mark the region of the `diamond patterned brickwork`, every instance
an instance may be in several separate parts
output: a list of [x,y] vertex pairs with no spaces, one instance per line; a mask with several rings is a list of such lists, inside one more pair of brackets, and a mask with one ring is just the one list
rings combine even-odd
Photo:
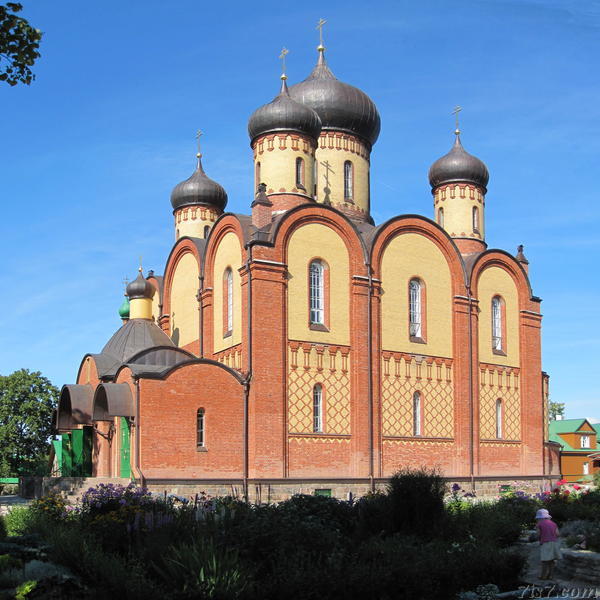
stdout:
[[521,422],[519,373],[518,369],[489,365],[482,365],[480,369],[480,397],[479,401],[480,419],[480,440],[491,440],[496,439],[496,400],[501,399],[503,403],[503,416],[502,439],[509,440],[520,440],[521,434]]
[[454,434],[454,412],[452,363],[451,359],[424,356],[418,359],[411,355],[383,351],[382,360],[382,372],[381,395],[383,436],[409,437],[413,436],[413,395],[416,390],[421,393],[423,414],[422,419],[422,437],[435,438],[452,438]]
[[288,354],[289,365],[288,380],[288,416],[290,433],[313,433],[313,386],[319,382],[323,387],[324,420],[323,434],[350,434],[350,350],[346,347],[321,345],[309,343],[290,342]]

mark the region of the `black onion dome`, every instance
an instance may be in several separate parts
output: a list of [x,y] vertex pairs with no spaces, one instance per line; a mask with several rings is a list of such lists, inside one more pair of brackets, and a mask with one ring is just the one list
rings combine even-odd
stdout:
[[223,211],[227,203],[227,194],[221,185],[208,177],[205,173],[202,166],[200,154],[198,156],[197,167],[194,173],[186,180],[178,184],[173,190],[171,194],[171,203],[174,210],[187,206],[203,205],[215,207]]
[[346,132],[360,137],[372,145],[377,141],[381,125],[380,116],[374,103],[365,93],[355,87],[340,81],[335,77],[327,65],[324,56],[324,51],[320,49],[318,63],[308,77],[303,81],[294,85],[290,89],[290,94],[292,98],[312,108],[320,117],[323,130],[333,130]]
[[451,150],[445,155],[434,162],[429,171],[429,179],[431,187],[434,188],[443,184],[457,182],[468,183],[472,183],[485,189],[489,180],[489,173],[487,167],[481,160],[465,151],[461,143],[459,132],[457,132],[455,142]]
[[156,289],[149,281],[145,279],[140,268],[140,270],[136,279],[128,284],[126,290],[126,294],[130,300],[143,298],[152,299],[155,293]]
[[316,112],[309,107],[292,99],[289,94],[285,78],[283,78],[280,93],[269,103],[258,108],[251,116],[248,123],[248,132],[252,142],[260,135],[281,131],[292,131],[307,135],[317,141],[321,130],[321,121]]

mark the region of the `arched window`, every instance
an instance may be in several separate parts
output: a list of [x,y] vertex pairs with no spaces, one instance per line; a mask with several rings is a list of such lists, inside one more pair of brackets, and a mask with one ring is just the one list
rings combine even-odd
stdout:
[[473,207],[472,210],[473,231],[477,233],[479,233],[479,211],[478,207]]
[[325,266],[320,260],[315,260],[310,263],[309,272],[309,298],[310,324],[315,325],[325,325]]
[[317,198],[318,190],[318,161],[314,159],[313,166],[313,183],[314,181],[313,190],[313,194],[315,199]]
[[442,227],[444,227],[444,212],[443,208],[439,208],[438,211],[438,224]]
[[503,352],[505,343],[504,336],[504,318],[503,301],[499,296],[495,296],[492,300],[491,307],[492,325],[492,350],[498,352]]
[[255,189],[257,190],[259,185],[261,182],[261,163],[257,162],[255,166]]
[[199,408],[197,411],[197,448],[205,448],[205,412],[203,408]]
[[304,160],[298,156],[296,159],[296,186],[300,188],[304,189]]
[[413,395],[413,436],[422,436],[422,415],[421,396],[420,392],[416,391]]
[[411,338],[422,338],[423,329],[422,324],[422,285],[420,280],[416,279],[411,279],[409,283],[409,334]]
[[353,164],[349,161],[344,161],[344,200],[353,200]]
[[503,435],[503,404],[501,399],[496,399],[496,439],[502,439]]
[[231,268],[228,267],[225,271],[224,275],[223,298],[223,307],[224,317],[223,321],[224,327],[224,337],[230,335],[231,335],[233,326],[233,277]]
[[313,432],[318,433],[323,431],[323,392],[321,384],[316,384],[313,388]]
[[208,236],[210,232],[210,228],[211,229],[209,225],[205,225],[207,226],[204,226],[204,238],[206,239]]

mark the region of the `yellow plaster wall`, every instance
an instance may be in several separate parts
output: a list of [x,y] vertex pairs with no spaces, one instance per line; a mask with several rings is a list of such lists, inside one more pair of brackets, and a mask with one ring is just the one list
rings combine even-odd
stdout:
[[160,295],[158,289],[157,289],[154,296],[152,300],[152,317],[155,322],[157,322],[161,315],[160,314]]
[[[407,233],[396,236],[385,249],[382,261],[382,294],[381,301],[382,337],[382,346],[384,350],[448,357],[452,357],[452,294],[450,269],[441,251],[429,240],[420,234]],[[414,277],[419,277],[426,285],[426,305],[425,309],[426,327],[426,344],[411,342],[409,338],[409,298],[408,291],[409,281]]]
[[199,319],[198,304],[196,296],[199,285],[198,277],[199,273],[199,268],[195,257],[189,252],[184,254],[177,264],[171,287],[171,308],[170,323],[171,337],[176,345],[182,347],[199,339]]
[[[304,140],[300,138],[297,151],[292,148],[292,137],[288,134],[277,134],[273,142],[273,149],[268,151],[268,144],[266,140],[262,142],[264,151],[255,153],[255,174],[256,172],[256,163],[260,161],[260,183],[265,183],[267,187],[267,193],[291,192],[306,195],[313,197],[314,179],[313,175],[314,149],[310,144],[305,144]],[[298,157],[304,159],[304,183],[305,191],[296,187],[296,161]],[[285,136],[285,149],[280,149],[280,140]]]
[[[481,191],[473,186],[462,187],[456,184],[445,186],[435,191],[434,199],[435,221],[439,223],[438,208],[444,208],[444,228],[451,237],[470,238],[480,240],[485,240],[485,202]],[[479,228],[477,233],[473,228],[472,210],[476,206],[479,210]]]
[[189,207],[185,207],[176,211],[174,215],[175,227],[175,240],[185,237],[205,238],[204,229],[207,224],[211,229],[219,215],[216,210],[203,206],[193,206]]
[[[242,252],[239,240],[233,232],[229,232],[222,239],[216,252],[213,275],[214,325],[213,335],[214,339],[214,352],[218,352],[235,345],[241,343],[242,304],[241,293],[241,281],[239,271],[242,265]],[[224,300],[223,287],[223,278],[225,271],[229,266],[232,270],[233,278],[233,327],[231,336],[223,337],[224,328],[223,319],[223,304]]]
[[[519,309],[517,288],[511,276],[504,269],[494,266],[485,269],[480,276],[477,285],[477,295],[479,302],[479,358],[481,362],[495,364],[518,367],[520,359],[519,338]],[[506,356],[493,353],[492,348],[492,335],[491,306],[492,298],[497,295],[501,296],[505,303],[506,334],[505,347]]]
[[[349,298],[350,280],[348,251],[343,241],[335,231],[322,224],[309,224],[301,227],[295,231],[289,241],[287,252],[288,275],[288,335],[290,339],[349,345]],[[310,330],[309,325],[309,306],[308,273],[309,264],[315,257],[323,260],[329,265],[329,332]]]
[[138,318],[145,319],[152,319],[152,300],[147,298],[139,298],[130,300],[130,319],[134,319]]
[[[317,202],[326,203],[326,186],[330,189],[329,198],[330,204],[337,208],[344,206],[355,207],[369,214],[369,175],[370,165],[368,160],[357,154],[346,150],[326,147],[317,149],[316,158],[318,164],[317,169]],[[344,164],[347,160],[352,162],[354,173],[353,204],[344,202]],[[325,161],[329,163],[329,172],[324,165]],[[329,185],[327,185],[327,172]]]

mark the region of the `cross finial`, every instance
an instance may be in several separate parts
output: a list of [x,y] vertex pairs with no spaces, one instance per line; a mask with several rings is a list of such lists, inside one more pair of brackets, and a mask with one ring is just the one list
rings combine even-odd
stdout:
[[201,148],[200,139],[203,134],[203,132],[199,129],[196,134],[197,146],[197,158],[201,158],[202,154],[201,153]]
[[456,105],[452,112],[455,116],[456,121],[456,125],[455,134],[458,135],[460,134],[459,123],[459,114],[462,110],[462,106]]
[[124,284],[126,290],[128,283],[129,285],[129,279],[126,275],[123,280],[123,284]]
[[138,270],[141,274],[143,272],[142,261],[142,255],[140,255],[139,260],[140,265]]
[[279,57],[282,61],[282,72],[281,79],[283,80],[287,79],[286,70],[286,55],[290,52],[284,46],[281,51],[281,53]]
[[320,18],[317,25],[316,29],[320,30],[319,31],[320,43],[317,49],[320,51],[324,51],[325,49],[323,43],[323,27],[325,23],[326,25],[326,20],[322,18]]

